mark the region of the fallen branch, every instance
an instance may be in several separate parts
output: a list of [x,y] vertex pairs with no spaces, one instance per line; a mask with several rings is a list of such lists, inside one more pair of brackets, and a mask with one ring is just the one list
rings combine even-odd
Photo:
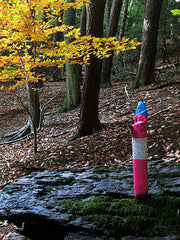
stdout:
[[125,91],[127,98],[127,99],[130,104],[131,101],[129,97],[129,95],[127,89],[127,85],[125,85]]
[[[165,112],[170,110],[170,107],[166,108],[168,109],[161,110],[155,113],[150,115],[149,118],[153,117],[154,116],[159,114],[160,113]],[[177,109],[178,112],[180,109]],[[180,100],[178,101],[176,102],[179,102]]]

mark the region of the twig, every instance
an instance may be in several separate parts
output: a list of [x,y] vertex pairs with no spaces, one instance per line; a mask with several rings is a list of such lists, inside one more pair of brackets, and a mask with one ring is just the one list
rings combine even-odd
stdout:
[[129,95],[127,89],[127,85],[125,85],[125,91],[127,98],[127,99],[130,104],[131,101],[129,97]]
[[[165,112],[169,110],[170,110],[170,108],[166,108],[168,109],[161,110],[155,113],[150,115],[149,118],[153,117],[154,116],[159,114],[160,113]],[[178,110],[179,110],[179,109],[178,108]]]
[[[59,90],[55,96],[54,96],[48,101],[40,108],[40,123],[41,125],[43,118],[44,120],[44,111],[48,108],[45,108],[45,106],[52,102],[59,94],[61,90]],[[41,127],[42,126],[39,126],[39,130]]]
[[43,111],[45,108],[45,106],[52,102],[59,94],[61,90],[61,88],[56,94],[55,96],[54,96],[41,107],[41,111]]

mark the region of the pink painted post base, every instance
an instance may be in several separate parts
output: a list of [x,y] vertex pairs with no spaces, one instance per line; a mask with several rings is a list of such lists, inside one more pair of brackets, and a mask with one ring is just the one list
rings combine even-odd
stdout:
[[148,181],[147,164],[147,160],[141,159],[142,160],[137,159],[133,159],[133,172],[134,184],[135,198],[146,198],[148,194]]

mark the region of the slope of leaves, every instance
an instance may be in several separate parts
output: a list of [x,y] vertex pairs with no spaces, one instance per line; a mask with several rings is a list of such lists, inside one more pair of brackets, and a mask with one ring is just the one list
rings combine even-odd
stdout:
[[[41,97],[42,104],[53,97],[61,89],[59,95],[50,103],[45,115],[44,125],[38,135],[38,153],[35,158],[33,154],[33,140],[30,138],[24,141],[6,145],[0,145],[0,184],[1,188],[6,184],[16,180],[22,176],[33,171],[55,170],[60,168],[75,167],[80,167],[96,165],[107,165],[112,166],[121,165],[128,161],[132,161],[131,150],[132,152],[130,127],[133,123],[134,116],[138,101],[146,101],[149,116],[148,121],[149,126],[148,133],[148,159],[162,159],[166,161],[179,161],[180,157],[179,146],[180,140],[179,135],[180,118],[179,120],[180,110],[180,91],[178,83],[172,84],[178,81],[178,73],[172,75],[173,69],[165,69],[161,74],[162,80],[160,85],[153,85],[137,90],[130,90],[131,83],[128,81],[115,82],[111,88],[102,89],[100,93],[99,113],[101,121],[103,125],[103,130],[92,135],[80,138],[74,141],[68,141],[76,131],[79,115],[79,108],[69,112],[63,113],[58,116],[51,116],[50,113],[64,102],[65,94],[65,83],[52,82],[47,89],[43,90]],[[10,95],[1,96],[0,120],[1,126],[1,136],[6,133],[21,128],[28,117],[23,109],[17,104],[13,105],[13,97]],[[126,86],[130,98],[130,102],[128,102],[124,87]],[[170,78],[171,82],[167,82],[167,74],[170,74]]]

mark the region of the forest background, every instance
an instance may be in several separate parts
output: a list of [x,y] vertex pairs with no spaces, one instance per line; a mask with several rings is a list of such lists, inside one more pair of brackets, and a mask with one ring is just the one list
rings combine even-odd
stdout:
[[[82,86],[88,70],[81,69],[81,65],[73,64],[67,62],[61,62],[62,68],[58,68],[58,57],[50,57],[52,66],[38,66],[32,65],[30,69],[36,68],[36,72],[29,71],[30,77],[34,78],[34,74],[39,74],[40,82],[28,81],[26,74],[23,83],[18,74],[19,69],[11,65],[8,70],[4,68],[8,62],[1,63],[1,166],[1,187],[25,174],[34,171],[54,170],[60,167],[85,166],[96,164],[103,164],[107,165],[120,164],[131,159],[131,148],[129,127],[132,123],[136,105],[139,100],[147,101],[150,112],[156,116],[156,112],[163,112],[170,115],[163,119],[158,119],[161,126],[165,126],[169,116],[174,117],[174,126],[171,130],[174,136],[167,141],[162,153],[163,157],[173,154],[173,160],[179,158],[178,143],[177,139],[178,133],[177,111],[179,111],[178,79],[179,27],[178,16],[174,16],[170,10],[177,9],[179,4],[176,0],[166,1],[162,1],[162,8],[159,23],[155,72],[153,83],[157,85],[144,86],[141,90],[132,90],[132,85],[135,80],[137,67],[140,54],[140,46],[135,50],[122,51],[114,55],[111,70],[111,74],[105,84],[101,81],[99,108],[101,123],[95,126],[90,129],[85,125],[84,129],[88,129],[86,133],[76,135],[77,131],[81,128],[80,124],[82,109],[81,100],[81,93],[86,92]],[[101,2],[105,7],[102,12],[102,32],[94,32],[95,37],[103,37],[106,43],[105,37],[115,37],[122,45],[130,42],[128,48],[134,47],[136,42],[141,42],[142,38],[143,21],[145,16],[145,7],[149,1],[114,1],[110,0]],[[47,8],[44,12],[45,23],[51,20],[51,27],[55,33],[51,32],[52,40],[56,45],[59,40],[71,44],[72,39],[63,36],[63,32],[69,28],[62,29],[62,24],[59,20],[59,15],[49,14]],[[69,8],[63,16],[64,24],[71,26],[80,27],[82,36],[83,22],[83,6],[78,9]],[[119,4],[119,14],[115,33],[108,32],[108,28],[112,15],[111,11],[114,4]],[[33,56],[32,50],[37,40],[27,38],[26,44],[22,50]],[[157,156],[157,150],[161,149],[164,136],[160,134],[161,140],[150,145],[152,156]],[[30,103],[32,97],[32,93],[35,105],[36,119],[38,114],[38,122],[33,120]],[[108,42],[109,46],[104,55],[115,49],[114,38]],[[1,40],[1,58],[10,55],[4,50]],[[80,33],[69,27],[73,38]],[[92,89],[100,75],[100,70],[99,75],[95,76],[94,80],[91,84]],[[32,136],[37,131],[37,139],[35,144]],[[85,103],[86,110],[91,104],[92,99],[88,99],[89,104]],[[78,79],[76,86],[71,86],[76,77]],[[31,8],[31,20],[35,21],[33,14],[33,8]],[[83,55],[84,62],[89,61],[86,57],[90,53]],[[12,87],[14,80],[19,84],[16,88]],[[5,72],[8,79],[3,81],[2,77]],[[153,134],[155,130],[151,128],[152,139],[156,138]],[[163,86],[167,87],[166,94],[162,91]],[[95,23],[99,28],[101,27],[95,17]],[[26,87],[34,90],[28,92]],[[35,128],[31,125],[30,120],[34,123]],[[78,55],[71,56],[76,60]],[[97,108],[98,96],[95,104]],[[99,56],[103,58],[102,51]],[[112,49],[110,43],[114,44]],[[91,71],[96,73],[97,69]],[[97,123],[93,117],[92,121]],[[96,116],[97,111],[92,116]],[[11,86],[11,92],[8,91]],[[158,129],[157,125],[153,127]],[[176,112],[172,111],[173,107]],[[38,105],[38,113],[36,108]],[[20,62],[23,71],[22,63]],[[25,88],[24,83],[27,83]]]
[[[158,1],[154,0],[91,0],[101,11],[97,8],[93,19],[95,28],[88,28],[84,6],[73,9],[68,7],[67,12],[51,13],[48,4],[37,18],[34,14],[34,8],[31,9],[28,21],[31,21],[30,27],[37,21],[42,21],[46,29],[51,29],[48,40],[53,48],[65,44],[72,46],[74,38],[63,37],[69,29],[73,37],[85,36],[81,45],[81,51],[83,45],[90,49],[92,42],[98,40],[101,45],[96,44],[95,51],[101,59],[93,59],[94,64],[92,68],[85,66],[90,60],[90,52],[84,52],[79,60],[80,62],[84,56],[84,65],[70,64],[69,57],[64,62],[47,50],[45,58],[40,57],[42,66],[34,66],[37,47],[45,45],[50,49],[48,43],[37,44],[37,39],[30,38],[28,34],[25,36],[26,42],[23,47],[14,42],[14,58],[22,51],[20,62],[8,62],[9,50],[13,46],[5,41],[2,34],[8,34],[9,28],[5,28],[0,21],[1,34],[0,41],[0,122],[1,126],[0,133],[0,188],[34,171],[53,171],[59,169],[71,167],[85,167],[99,165],[114,167],[132,161],[132,151],[130,127],[133,123],[136,108],[138,101],[146,101],[148,113],[148,160],[161,160],[178,163],[180,159],[179,118],[180,110],[179,69],[179,23],[178,10],[170,11],[179,8],[179,1],[171,0]],[[154,7],[156,2],[160,4],[160,19],[157,23],[158,29],[157,45],[155,51],[154,67],[151,81],[141,81],[145,84],[136,85],[138,69],[142,43],[136,49],[124,51],[126,47],[135,48],[135,42],[143,42],[143,25],[147,15],[149,3]],[[14,227],[5,222],[0,222],[0,233],[2,238],[15,231]],[[89,115],[91,124],[81,124],[89,119],[81,113],[86,113],[88,106],[94,106]],[[16,33],[18,24],[18,17],[11,26],[11,34]],[[4,1],[0,0],[0,14],[6,9],[3,4],[14,1]],[[77,52],[71,52],[71,56],[77,61]],[[23,56],[26,63],[31,59],[33,65],[23,64]],[[90,97],[85,94],[88,86],[90,86]],[[95,38],[86,38],[87,31]],[[113,58],[102,59],[107,55],[113,54]],[[119,47],[120,52],[114,54],[113,50]],[[0,17],[6,21],[9,13],[7,11],[5,17]],[[37,75],[39,82],[29,81],[29,79],[36,79]],[[59,16],[63,17],[64,25],[59,20]],[[67,0],[69,4],[80,1]],[[108,27],[115,22],[115,28]],[[39,1],[26,1],[32,4]],[[92,9],[89,9],[88,14],[93,13]],[[115,41],[119,40],[120,44],[116,45]],[[28,76],[25,68],[29,68]],[[88,96],[86,102],[83,96]],[[80,32],[73,27],[80,28]],[[102,36],[104,41],[99,41]],[[111,67],[107,67],[110,61]],[[46,64],[42,64],[45,59]],[[4,35],[7,41],[8,37]]]

